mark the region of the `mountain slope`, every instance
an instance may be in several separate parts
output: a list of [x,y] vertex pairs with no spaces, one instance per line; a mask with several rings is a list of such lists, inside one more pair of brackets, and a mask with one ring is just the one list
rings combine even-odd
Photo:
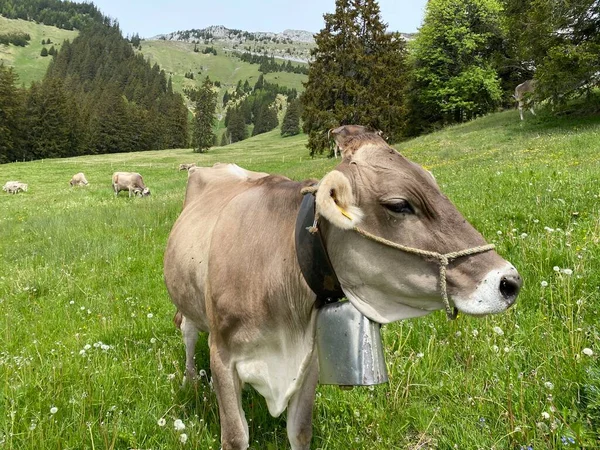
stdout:
[[[19,81],[27,86],[33,81],[41,80],[43,77],[52,58],[51,56],[44,57],[40,56],[41,51],[43,47],[49,49],[53,46],[59,51],[64,40],[72,40],[78,35],[78,31],[71,31],[19,19],[10,19],[0,16],[0,33],[5,33],[20,32],[29,34],[31,39],[26,47],[20,47],[12,45],[4,45],[0,44],[0,64],[4,63],[5,65],[13,67],[19,77]],[[43,46],[40,41],[49,39],[51,40],[53,44]]]

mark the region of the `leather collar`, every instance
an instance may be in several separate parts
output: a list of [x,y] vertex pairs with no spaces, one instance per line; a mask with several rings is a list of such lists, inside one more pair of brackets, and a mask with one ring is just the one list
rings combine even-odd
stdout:
[[313,234],[307,229],[314,225],[315,209],[315,197],[311,194],[305,194],[302,201],[296,220],[295,239],[296,255],[304,278],[311,289],[317,296],[316,307],[319,308],[328,303],[334,302],[345,296],[343,292],[328,255],[322,235],[319,229]]

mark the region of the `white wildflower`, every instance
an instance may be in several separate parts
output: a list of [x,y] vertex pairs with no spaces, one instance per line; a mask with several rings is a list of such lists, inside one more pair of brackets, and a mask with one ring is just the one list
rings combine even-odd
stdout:
[[424,356],[425,355],[421,352],[420,352],[415,355],[419,358],[423,358]]
[[104,351],[108,351],[110,348],[110,346],[106,344],[102,344],[101,347],[102,350]]
[[168,380],[171,381],[175,379],[175,373],[170,373],[172,374],[168,374],[167,377]]
[[543,229],[549,233],[551,233],[555,231],[554,229],[546,226],[547,227],[543,227],[545,228]]
[[50,409],[50,413],[52,414],[56,414],[58,410],[58,408],[54,406],[53,405]]
[[566,275],[569,276],[571,276],[573,273],[572,269],[565,268],[567,269],[562,269],[561,272]]
[[183,433],[179,436],[180,443],[185,444],[187,442],[188,438],[187,434]]
[[503,234],[502,231],[498,230],[497,233],[498,236],[501,236]]
[[176,431],[181,431],[185,429],[186,427],[182,420],[178,419],[177,418],[174,422],[174,427]]
[[523,233],[519,236],[523,239],[527,238],[528,234],[527,233]]
[[498,353],[499,349],[500,348],[496,345],[493,345],[492,348],[494,352]]
[[542,281],[541,282],[541,287],[544,288],[548,286],[548,282],[544,280]]
[[504,334],[503,330],[499,327],[497,326],[496,325],[493,329],[494,332],[500,336],[503,336]]
[[88,350],[91,349],[91,345],[90,344],[86,344],[84,347],[84,350]]
[[555,272],[559,272],[560,271],[560,267],[558,266],[554,266],[553,269]]
[[153,319],[153,314],[152,313],[148,313],[147,316],[147,318],[151,319],[152,317]]
[[473,329],[472,332],[473,337],[477,337],[479,333],[477,329]]
[[153,344],[157,343],[156,342],[156,337],[155,339],[154,337],[150,339],[150,343]]
[[548,381],[544,383],[545,387],[550,390],[552,390],[554,387],[553,383],[549,381]]
[[166,422],[167,421],[163,418],[160,418],[157,422],[158,426],[162,427],[165,426]]
[[588,348],[584,348],[582,351],[582,353],[588,356],[593,356],[594,353],[592,349]]
[[544,411],[541,415],[544,420],[548,420],[550,418],[550,414],[549,413]]

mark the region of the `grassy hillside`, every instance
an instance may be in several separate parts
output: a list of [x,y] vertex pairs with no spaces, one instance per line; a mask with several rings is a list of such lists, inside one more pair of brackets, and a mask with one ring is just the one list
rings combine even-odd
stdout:
[[[259,76],[258,65],[249,64],[231,56],[231,52],[226,51],[218,45],[213,46],[217,49],[217,56],[193,51],[194,44],[176,41],[152,40],[154,41],[142,41],[142,52],[152,63],[157,62],[172,78],[174,87],[179,90],[185,87],[199,87],[206,76],[210,76],[211,80],[220,81],[223,89],[233,90],[239,80],[248,80],[253,85]],[[291,88],[295,88],[299,91],[303,91],[302,82],[306,80],[306,75],[282,72],[266,74],[265,80]],[[184,77],[185,72],[194,72],[195,79],[191,80]],[[200,49],[204,49],[205,45],[199,45]]]
[[[537,449],[598,448],[600,441],[600,334],[598,316],[600,301],[600,211],[598,177],[600,170],[600,117],[550,119],[542,116],[520,123],[517,111],[508,111],[397,145],[402,153],[431,170],[443,190],[465,215],[519,270],[526,283],[515,307],[505,314],[479,319],[463,316],[449,323],[442,312],[386,326],[383,331],[390,382],[374,388],[346,391],[320,385],[315,408],[314,449]],[[219,449],[219,430],[216,398],[208,382],[210,375],[205,335],[198,346],[197,365],[209,373],[195,389],[180,389],[184,366],[183,344],[171,321],[174,312],[162,280],[162,256],[170,228],[180,212],[187,175],[175,169],[179,163],[235,162],[250,169],[281,173],[296,179],[321,176],[337,165],[335,160],[307,158],[304,136],[283,139],[273,132],[203,154],[193,154],[187,149],[17,163],[0,166],[0,183],[14,178],[29,183],[29,193],[0,196],[0,385],[0,441],[6,449],[61,448],[175,448],[180,445],[172,421],[183,419],[191,448]],[[242,399],[250,427],[252,449],[288,449],[284,418],[270,418],[263,400],[250,389]],[[109,178],[114,170],[141,171],[153,195],[147,199],[113,198]],[[91,186],[72,190],[67,184],[73,173],[83,170]]]
[[19,76],[19,81],[27,86],[33,81],[42,80],[52,56],[45,57],[39,56],[43,47],[40,41],[50,39],[53,43],[45,46],[48,50],[53,45],[58,50],[65,39],[73,40],[77,35],[76,31],[63,30],[52,26],[48,26],[27,21],[10,19],[0,16],[0,33],[22,32],[30,35],[31,39],[26,47],[20,47],[12,45],[0,45],[0,64],[3,63],[8,66],[14,67],[16,72]]

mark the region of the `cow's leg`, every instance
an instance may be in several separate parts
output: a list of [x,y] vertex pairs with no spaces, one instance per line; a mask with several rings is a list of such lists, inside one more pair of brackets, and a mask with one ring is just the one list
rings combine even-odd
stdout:
[[306,377],[299,390],[292,396],[288,405],[287,420],[287,432],[292,450],[309,450],[312,436],[312,419],[316,388],[318,381],[318,367],[317,352],[315,348],[312,356],[312,360],[307,370]]
[[234,368],[229,360],[227,349],[221,349],[214,342],[211,335],[209,335],[210,357],[211,368],[214,388],[219,406],[219,410],[221,430],[221,442],[222,450],[246,450],[249,445],[249,437],[248,426],[241,403],[241,392],[242,384]]
[[129,190],[129,198],[130,198],[132,194],[132,189],[130,185]]
[[532,105],[530,109],[530,110],[533,115],[536,115],[534,111],[534,109]]
[[188,319],[184,316],[181,323],[181,330],[185,346],[186,356],[186,371],[184,380],[184,384],[188,381],[196,381],[197,373],[195,365],[195,350],[199,335],[199,329]]
[[521,121],[523,121],[524,120],[523,115],[523,108],[520,104],[519,106],[519,112]]

